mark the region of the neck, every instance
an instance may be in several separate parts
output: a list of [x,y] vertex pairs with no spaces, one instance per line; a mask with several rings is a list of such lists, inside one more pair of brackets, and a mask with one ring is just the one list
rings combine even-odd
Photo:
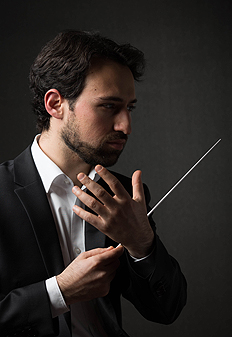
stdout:
[[82,172],[88,175],[91,169],[91,165],[85,163],[79,156],[66,146],[63,141],[59,137],[55,137],[47,131],[43,131],[38,140],[38,143],[41,149],[73,182],[74,184],[80,187],[83,185],[77,180],[77,175]]

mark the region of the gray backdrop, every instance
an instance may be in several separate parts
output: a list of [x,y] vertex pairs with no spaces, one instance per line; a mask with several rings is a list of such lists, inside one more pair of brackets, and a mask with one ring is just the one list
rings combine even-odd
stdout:
[[231,26],[232,2],[224,0],[178,1],[169,0],[117,1],[102,0],[28,1],[1,1],[1,40],[1,78],[0,103],[1,109],[0,162],[12,158],[19,153],[32,141],[35,134],[35,125],[29,102],[28,75],[30,65],[44,43],[66,28],[96,30],[120,42],[129,42],[146,52],[147,69],[143,82],[137,85],[138,106],[133,116],[133,131],[126,149],[115,168],[120,172],[130,175],[138,168],[143,171],[143,180],[149,185],[152,196],[152,204],[156,203],[168,190],[218,138],[222,138],[221,142],[213,151],[160,206],[154,214],[159,235],[171,254],[177,258],[188,281],[188,303],[180,317],[173,325],[165,326],[148,322],[139,316],[129,303],[123,301],[124,327],[131,336],[160,337],[232,337],[231,239],[232,229],[230,212],[231,206],[231,86],[232,76],[231,47]]

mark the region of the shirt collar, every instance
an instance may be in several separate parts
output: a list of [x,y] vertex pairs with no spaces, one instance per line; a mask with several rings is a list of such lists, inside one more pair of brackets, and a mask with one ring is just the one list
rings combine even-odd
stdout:
[[[55,179],[59,176],[64,176],[71,181],[71,179],[66,175],[64,173],[40,148],[38,142],[40,135],[37,135],[34,139],[34,140],[31,147],[32,156],[39,174],[43,183],[46,192],[47,194],[49,190]],[[89,177],[96,182],[100,179],[99,175],[96,172],[94,168],[89,172]]]

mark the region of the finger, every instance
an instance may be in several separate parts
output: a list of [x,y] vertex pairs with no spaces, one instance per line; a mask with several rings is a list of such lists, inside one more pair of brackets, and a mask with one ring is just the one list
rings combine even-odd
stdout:
[[124,250],[123,246],[119,246],[121,247],[114,248],[104,252],[103,253],[99,255],[99,259],[105,264],[103,265],[108,265],[112,263],[116,260],[123,254]]
[[101,231],[104,229],[103,226],[104,225],[103,221],[101,217],[91,213],[76,205],[74,205],[73,208],[72,208],[75,214],[88,223],[89,223],[95,227],[99,230]]
[[85,185],[87,189],[93,193],[102,203],[108,206],[110,206],[114,204],[115,202],[111,195],[101,186],[97,183],[92,180],[86,175],[84,173],[80,173],[77,177],[80,182],[84,185]]
[[90,257],[98,255],[111,250],[115,248],[112,246],[110,246],[106,248],[97,248],[87,251],[86,251],[79,255],[79,257],[90,258]]
[[86,251],[79,255],[79,257],[83,256],[81,257],[87,258],[91,257],[105,253],[112,251],[114,253],[110,254],[109,254],[103,257],[104,258],[106,259],[114,256],[117,257],[121,256],[124,250],[124,248],[120,243],[120,247],[119,245],[115,248],[112,246],[111,246],[104,248],[98,248],[92,249],[88,251]]
[[[105,206],[100,202],[93,197],[89,195],[85,192],[81,190],[78,186],[74,186],[72,189],[72,191],[78,199],[82,202],[88,207],[96,213],[102,216],[104,216],[107,212],[107,210]],[[91,182],[91,179],[90,180]]]
[[105,168],[100,165],[97,165],[95,168],[96,171],[99,175],[108,185],[114,194],[120,199],[128,198],[129,196],[128,192],[125,189],[118,179]]
[[134,172],[132,178],[133,197],[134,200],[139,202],[145,200],[144,193],[144,191],[141,176],[142,172],[139,170],[138,170]]
[[101,260],[107,262],[104,264],[109,264],[116,259],[117,259],[123,254],[124,248],[121,244],[119,248],[119,246],[115,248],[112,246],[110,246],[106,248],[96,248],[82,253],[79,257],[88,258],[90,258],[99,255],[99,257]]

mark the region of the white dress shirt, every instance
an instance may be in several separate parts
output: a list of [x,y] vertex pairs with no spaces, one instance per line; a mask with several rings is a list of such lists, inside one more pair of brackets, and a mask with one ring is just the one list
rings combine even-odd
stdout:
[[[39,136],[36,136],[31,148],[33,158],[38,171],[44,186],[53,215],[55,222],[58,234],[64,262],[65,267],[82,252],[85,252],[85,221],[78,217],[72,210],[74,204],[85,207],[80,201],[72,192],[73,183],[71,179],[61,171],[61,170],[40,148],[37,141]],[[46,281],[46,287],[50,300],[52,316],[55,317],[71,310],[72,333],[73,337],[93,337],[107,336],[103,329],[92,302],[81,302],[67,307],[59,287],[55,276]],[[96,181],[100,178],[94,169],[88,174],[92,180]],[[85,185],[81,189],[86,190]]]

